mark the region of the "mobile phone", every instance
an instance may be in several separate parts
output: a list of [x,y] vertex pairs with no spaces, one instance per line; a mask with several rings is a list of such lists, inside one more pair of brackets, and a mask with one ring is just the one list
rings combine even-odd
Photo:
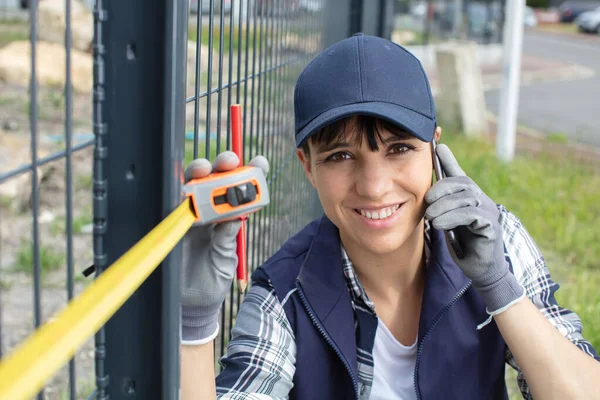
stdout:
[[[455,253],[458,259],[463,259],[464,255],[462,247],[455,234],[454,230],[450,229],[450,230],[445,231],[445,236],[447,241],[451,246]],[[438,181],[445,178],[445,174],[442,169],[440,161],[436,151],[437,141],[434,137],[431,143],[431,147],[433,160],[434,170],[436,178],[436,181]]]

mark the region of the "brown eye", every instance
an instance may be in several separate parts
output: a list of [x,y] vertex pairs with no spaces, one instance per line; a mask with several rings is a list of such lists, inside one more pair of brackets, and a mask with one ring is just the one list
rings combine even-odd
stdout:
[[351,158],[350,154],[346,152],[339,152],[335,153],[326,158],[326,161],[338,162],[341,161],[346,160]]
[[415,148],[411,146],[411,145],[399,143],[400,144],[395,144],[390,147],[389,153],[394,154],[404,154]]

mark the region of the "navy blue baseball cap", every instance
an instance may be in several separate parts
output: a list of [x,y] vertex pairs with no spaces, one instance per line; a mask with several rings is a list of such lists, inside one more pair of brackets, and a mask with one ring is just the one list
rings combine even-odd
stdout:
[[305,140],[325,126],[349,116],[360,114],[378,117],[402,128],[416,137],[427,142],[432,141],[436,123],[436,112],[430,85],[420,61],[402,46],[385,39],[359,33],[334,44],[323,51],[304,68],[297,81],[294,94],[296,147],[300,147]]

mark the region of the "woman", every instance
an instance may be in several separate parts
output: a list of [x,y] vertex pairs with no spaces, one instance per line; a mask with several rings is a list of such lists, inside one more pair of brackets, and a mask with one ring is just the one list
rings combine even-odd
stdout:
[[[213,340],[218,332],[219,308],[230,287],[235,271],[235,236],[240,224],[236,222],[193,229],[184,240],[182,311],[182,394],[184,399],[206,398],[239,399],[321,399],[506,398],[504,371],[506,361],[519,371],[519,383],[524,397],[591,398],[599,395],[600,363],[594,348],[581,337],[581,323],[575,314],[558,306],[553,295],[556,288],[535,244],[515,216],[488,198],[460,167],[448,147],[440,144],[436,150],[447,178],[432,185],[432,141],[441,139],[429,84],[419,61],[402,47],[383,39],[358,34],[326,49],[306,67],[295,86],[296,150],[307,177],[318,192],[325,214],[293,237],[253,275],[252,285],[239,312],[220,375],[214,380]],[[196,160],[187,169],[186,178],[204,176],[212,170],[208,160]],[[445,243],[444,230],[454,229],[465,256],[459,258]],[[215,170],[228,170],[238,164],[234,154],[222,153],[215,162]],[[251,162],[268,170],[266,159],[259,157]]]

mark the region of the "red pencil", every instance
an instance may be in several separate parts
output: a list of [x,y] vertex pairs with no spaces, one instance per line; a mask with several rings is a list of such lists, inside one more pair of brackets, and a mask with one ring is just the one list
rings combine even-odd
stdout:
[[[238,263],[236,272],[237,276],[238,286],[240,293],[244,292],[248,283],[248,275],[246,257],[246,216],[241,218],[241,227],[237,237],[237,248],[236,252],[238,259]],[[242,131],[241,106],[238,103],[234,105],[231,105],[231,126],[232,134],[231,138],[232,142],[232,150],[239,158],[240,162],[239,166],[243,166]]]

